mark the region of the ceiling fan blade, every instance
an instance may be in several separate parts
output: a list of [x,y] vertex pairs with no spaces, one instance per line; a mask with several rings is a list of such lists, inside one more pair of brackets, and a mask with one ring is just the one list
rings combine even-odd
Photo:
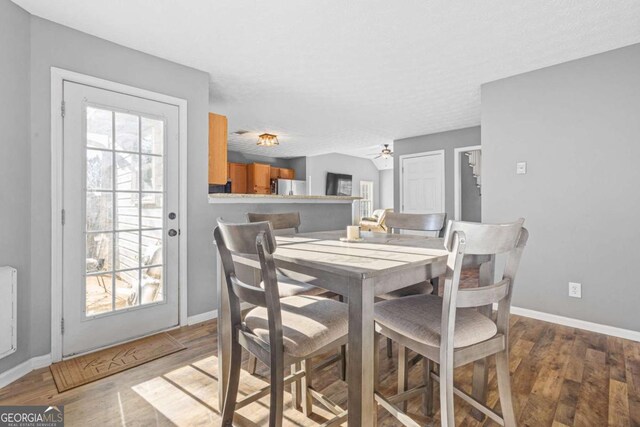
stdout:
[[375,157],[373,158],[375,159],[377,159],[383,156],[381,154]]

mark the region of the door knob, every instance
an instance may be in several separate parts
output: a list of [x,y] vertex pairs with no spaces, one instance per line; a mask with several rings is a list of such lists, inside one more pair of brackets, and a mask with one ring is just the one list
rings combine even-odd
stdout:
[[177,235],[178,233],[175,229],[171,229],[168,231],[168,235],[171,237],[173,237]]

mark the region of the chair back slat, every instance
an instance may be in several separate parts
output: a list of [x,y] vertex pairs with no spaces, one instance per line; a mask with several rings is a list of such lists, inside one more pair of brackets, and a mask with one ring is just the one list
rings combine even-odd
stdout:
[[235,295],[241,300],[257,306],[266,307],[266,302],[265,291],[261,288],[254,286],[246,284],[233,275],[230,278],[232,288]]
[[504,253],[512,251],[516,247],[521,231],[524,220],[522,218],[512,223],[502,224],[484,224],[471,222],[453,221],[449,221],[444,237],[445,247],[451,251],[452,240],[451,238],[455,232],[463,232],[466,238],[465,247],[465,253],[468,255],[492,255]]
[[415,214],[388,212],[385,218],[385,225],[389,232],[397,230],[407,230],[432,232],[436,238],[444,226],[446,217],[446,213],[419,214]]
[[[232,294],[238,299],[257,306],[268,307],[269,293],[278,293],[277,280],[274,286],[275,290],[265,285],[265,289],[245,283],[237,277],[234,259],[234,254],[254,259],[260,258],[260,253],[267,246],[266,252],[272,253],[275,249],[275,240],[272,234],[270,224],[266,222],[247,224],[235,224],[227,223],[219,219],[214,234],[222,262],[230,295]],[[269,267],[261,266],[261,274],[265,277],[265,268],[273,268],[275,276],[275,266],[272,261]]]
[[218,227],[225,241],[226,245],[230,252],[245,255],[257,255],[256,238],[261,232],[267,233],[268,239],[267,244],[271,246],[271,252],[275,251],[277,244],[272,232],[272,227],[270,223],[266,221],[247,224],[236,224],[228,223],[218,218]]
[[248,213],[247,218],[250,223],[261,222],[267,221],[271,223],[273,230],[278,230],[293,229],[297,233],[301,224],[301,221],[299,212],[292,212],[288,213]]
[[456,306],[459,308],[472,307],[479,307],[491,304],[501,300],[509,293],[510,279],[504,279],[497,283],[489,286],[467,289],[459,289],[456,301]]

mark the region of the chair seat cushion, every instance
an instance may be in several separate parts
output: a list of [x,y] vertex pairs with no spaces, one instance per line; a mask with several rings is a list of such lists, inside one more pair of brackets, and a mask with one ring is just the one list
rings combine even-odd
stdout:
[[[298,295],[317,295],[326,292],[326,290],[317,287],[304,282],[298,281],[278,272],[277,275],[279,294],[281,298]],[[262,281],[259,286],[264,289],[265,284]]]
[[430,282],[425,281],[420,283],[413,285],[400,289],[384,294],[378,296],[379,298],[387,300],[395,299],[403,297],[416,295],[431,294],[434,288]]
[[[434,295],[418,295],[380,302],[375,305],[375,318],[378,323],[417,342],[434,347],[440,347],[441,332],[442,298]],[[497,331],[496,324],[490,319],[471,308],[457,309],[454,337],[454,348],[466,347],[486,340],[496,335]]]
[[[348,331],[348,310],[347,305],[331,299],[315,296],[293,296],[280,299],[285,352],[295,357],[305,357],[335,341],[346,336]],[[248,312],[245,318],[245,325],[265,343],[269,343],[269,328],[266,307],[257,307]]]

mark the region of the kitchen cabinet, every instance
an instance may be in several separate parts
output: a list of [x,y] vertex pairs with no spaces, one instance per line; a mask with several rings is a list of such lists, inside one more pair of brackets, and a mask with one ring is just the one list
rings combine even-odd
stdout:
[[209,113],[209,161],[208,180],[209,184],[223,185],[227,183],[228,172],[227,167],[227,119],[225,116],[212,113]]
[[295,179],[295,170],[293,169],[285,168],[281,168],[271,167],[271,171],[270,175],[271,179]]
[[271,168],[269,164],[252,163],[247,166],[247,193],[262,194],[270,194],[271,192],[270,188]]
[[235,163],[228,163],[228,177],[231,182],[231,192],[243,194],[247,193],[247,177],[248,171],[247,164]]

